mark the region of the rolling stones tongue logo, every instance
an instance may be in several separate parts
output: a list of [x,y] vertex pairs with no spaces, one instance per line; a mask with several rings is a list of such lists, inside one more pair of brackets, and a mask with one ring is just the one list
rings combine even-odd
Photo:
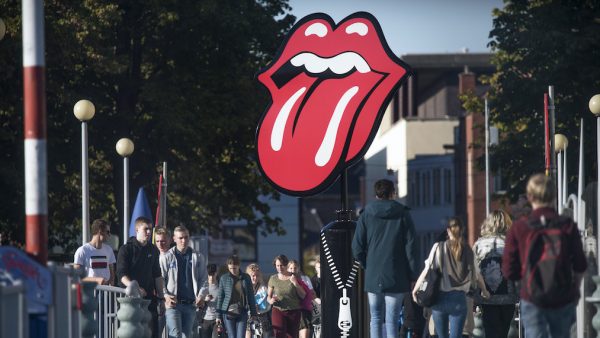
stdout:
[[408,72],[408,67],[394,55],[385,42],[380,26],[371,14],[360,12],[349,16],[336,26],[331,18],[324,14],[316,14],[306,17],[294,26],[271,65],[259,73],[258,80],[270,91],[272,102],[260,121],[257,133],[257,146],[259,166],[269,181],[283,192],[292,195],[311,195],[321,191],[334,182],[342,170],[360,160],[368,148],[377,130],[388,103]]

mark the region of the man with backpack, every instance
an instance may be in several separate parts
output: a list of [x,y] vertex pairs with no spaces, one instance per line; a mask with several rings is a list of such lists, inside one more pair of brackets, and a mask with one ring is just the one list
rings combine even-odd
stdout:
[[578,228],[570,218],[558,215],[555,209],[556,187],[551,177],[536,173],[529,179],[526,190],[526,196],[532,207],[531,214],[516,221],[511,228],[506,239],[503,257],[502,272],[507,279],[520,282],[520,293],[521,321],[525,329],[525,337],[568,337],[576,316],[575,312],[576,304],[580,296],[579,289],[587,265]]

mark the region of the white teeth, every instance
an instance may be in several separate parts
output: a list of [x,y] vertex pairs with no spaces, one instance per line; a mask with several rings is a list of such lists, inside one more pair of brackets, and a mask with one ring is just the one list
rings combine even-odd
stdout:
[[290,61],[294,66],[299,67],[304,66],[308,72],[316,74],[322,73],[329,69],[334,73],[340,75],[348,73],[354,68],[361,73],[368,73],[371,69],[367,63],[359,54],[352,52],[345,52],[330,58],[323,58],[312,53],[304,52],[293,57]]

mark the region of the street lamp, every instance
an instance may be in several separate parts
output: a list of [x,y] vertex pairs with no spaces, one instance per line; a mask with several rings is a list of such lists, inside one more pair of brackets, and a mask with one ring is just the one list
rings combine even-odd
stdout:
[[[597,207],[596,212],[597,216],[596,225],[596,235],[598,239],[598,243],[600,243],[600,231],[597,230],[600,229],[600,94],[596,94],[590,99],[589,104],[589,108],[592,113],[596,116],[597,124],[597,183],[596,187],[597,193]],[[599,265],[600,266],[600,249],[597,252],[597,257]]]
[[0,40],[2,40],[5,35],[6,31],[6,26],[3,20],[0,17]]
[[128,231],[129,215],[128,217],[129,209],[129,184],[128,179],[129,165],[128,158],[134,151],[134,143],[130,139],[126,138],[121,138],[116,145],[116,150],[119,155],[123,157],[124,179],[124,190],[123,219],[123,244],[125,244],[127,240],[128,236]]
[[566,178],[567,174],[566,161],[566,151],[568,144],[568,140],[565,135],[561,134],[555,134],[554,139],[555,147],[555,151],[558,155],[557,160],[557,164],[558,174],[557,180],[558,196],[557,194],[558,210],[560,214],[562,212],[563,206],[566,202]]
[[86,243],[89,239],[89,189],[88,184],[89,180],[88,175],[88,152],[87,129],[87,122],[93,118],[95,114],[95,107],[91,101],[87,100],[79,100],[74,106],[73,110],[76,117],[81,123],[81,147],[82,159],[81,164],[82,196],[82,244]]

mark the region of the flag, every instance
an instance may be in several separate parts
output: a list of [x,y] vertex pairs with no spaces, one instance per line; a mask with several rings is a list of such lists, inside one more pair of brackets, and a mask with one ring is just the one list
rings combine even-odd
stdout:
[[167,227],[166,217],[167,195],[167,186],[166,177],[160,174],[159,182],[157,202],[156,218],[155,227]]
[[[155,229],[159,227],[166,227],[166,206],[167,202],[166,193],[167,185],[166,178],[161,174],[159,177],[158,191],[157,202],[157,206],[155,218],[156,222],[155,223]],[[155,244],[155,235],[153,230],[152,237],[152,243]],[[163,168],[166,169],[166,161]]]
[[131,216],[131,220],[129,228],[129,236],[136,236],[135,227],[135,220],[139,217],[144,217],[148,218],[152,222],[151,210],[143,187],[140,187],[137,196],[133,211]]

